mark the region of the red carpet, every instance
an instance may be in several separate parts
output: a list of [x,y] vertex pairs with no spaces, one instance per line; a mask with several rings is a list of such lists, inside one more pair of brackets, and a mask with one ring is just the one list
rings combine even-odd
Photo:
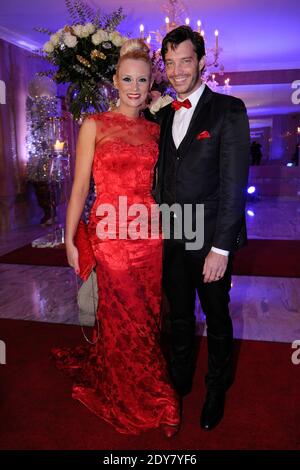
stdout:
[[256,239],[250,239],[247,245],[236,253],[234,261],[234,274],[239,275],[244,275],[280,277],[300,277],[300,240],[278,240]]
[[300,381],[300,366],[293,365],[291,361],[291,344],[249,341],[236,342],[236,349],[239,357],[235,383],[228,394],[224,419],[216,429],[208,433],[201,430],[198,421],[204,395],[204,385],[203,380],[207,357],[205,337],[201,342],[197,372],[192,394],[185,399],[182,428],[178,435],[170,440],[161,436],[158,429],[136,437],[120,435],[111,427],[93,415],[82,405],[71,398],[71,381],[62,375],[48,359],[50,349],[55,345],[76,346],[81,340],[81,332],[79,327],[63,325],[0,319],[0,339],[5,341],[7,349],[7,365],[0,365],[0,449],[122,449],[175,449],[300,449],[300,403],[299,399]]
[[[234,263],[234,275],[240,275],[265,276],[293,277],[300,277],[300,240],[273,240],[251,239],[246,247],[236,253]],[[32,248],[30,244],[13,251],[0,257],[0,263],[41,265],[50,266],[68,266],[67,260],[64,248]]]
[[33,248],[30,243],[24,246],[1,256],[0,257],[0,263],[17,264],[21,264],[45,266],[58,266],[63,267],[68,265],[67,259],[64,246],[62,246],[55,248]]

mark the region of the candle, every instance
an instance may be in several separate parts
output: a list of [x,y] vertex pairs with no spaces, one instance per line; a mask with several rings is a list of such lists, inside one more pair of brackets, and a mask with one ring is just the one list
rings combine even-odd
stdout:
[[229,84],[230,79],[228,78],[224,81],[224,85],[223,89],[226,94],[229,94],[230,92],[231,86]]
[[218,50],[218,38],[219,34],[218,30],[215,30],[216,45],[216,50]]
[[230,78],[226,78],[228,79],[225,79],[224,83],[227,88],[229,85]]
[[201,33],[201,20],[198,20],[197,23],[198,29],[198,33]]
[[55,142],[54,147],[55,151],[60,152],[62,152],[64,147],[64,142],[60,142],[59,140],[56,140],[56,144]]
[[142,23],[140,26],[140,38],[143,39],[144,39],[144,26]]
[[165,19],[166,27],[166,31],[168,34],[169,30],[169,24],[170,22],[169,17],[166,17]]
[[204,30],[203,29],[201,32],[202,33],[200,33],[203,38],[205,34]]
[[149,34],[146,40],[147,44],[150,45],[151,41],[151,35]]
[[190,22],[189,18],[187,18],[185,19],[185,23],[188,27],[190,23]]

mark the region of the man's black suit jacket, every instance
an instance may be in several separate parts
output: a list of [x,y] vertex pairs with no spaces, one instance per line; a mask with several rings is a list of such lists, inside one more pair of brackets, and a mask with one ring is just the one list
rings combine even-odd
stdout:
[[[245,106],[241,99],[213,92],[206,86],[200,98],[194,112],[187,132],[177,151],[181,161],[177,166],[175,178],[176,203],[182,204],[204,204],[204,247],[200,251],[202,256],[208,253],[212,246],[232,252],[246,243],[245,205],[246,201],[249,164],[250,141],[249,132],[249,124]],[[155,171],[155,176],[153,186],[153,195],[158,205],[163,203],[165,167],[165,151],[167,140],[172,138],[172,124],[175,111],[169,104],[157,113],[156,118],[161,127],[160,135],[159,156]],[[202,131],[207,131],[211,137],[202,139],[197,138]]]

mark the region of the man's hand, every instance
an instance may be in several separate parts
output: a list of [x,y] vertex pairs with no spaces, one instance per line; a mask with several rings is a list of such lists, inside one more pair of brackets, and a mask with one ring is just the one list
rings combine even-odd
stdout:
[[217,252],[210,251],[205,260],[204,267],[203,266],[204,283],[207,283],[220,280],[223,277],[227,267],[228,261],[228,256],[216,253]]

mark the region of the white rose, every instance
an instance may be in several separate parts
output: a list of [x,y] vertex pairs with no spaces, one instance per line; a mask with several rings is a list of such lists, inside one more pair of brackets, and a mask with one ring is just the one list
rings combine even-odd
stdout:
[[104,42],[109,40],[109,34],[105,31],[101,29],[99,29],[97,30],[97,34],[99,34],[100,38],[100,42]]
[[65,33],[63,36],[63,41],[66,46],[70,48],[74,48],[77,44],[77,38],[71,34],[69,33]]
[[99,45],[101,41],[101,38],[99,34],[98,33],[94,33],[96,34],[93,34],[91,38],[92,42],[95,46]]
[[122,38],[120,34],[116,31],[115,31],[111,33],[110,32],[109,37],[110,41],[117,47],[121,47],[122,45]]
[[87,25],[84,25],[82,28],[82,37],[88,37],[90,35],[89,28]]
[[54,51],[54,47],[51,41],[49,41],[45,43],[43,47],[43,51],[47,53],[52,53]]
[[89,33],[90,34],[94,33],[95,29],[96,29],[94,25],[90,22],[86,24],[85,27],[86,29]]
[[60,38],[60,34],[56,33],[50,36],[50,41],[54,47],[58,45]]
[[73,31],[76,36],[80,38],[83,37],[83,26],[81,25],[76,25],[72,27]]

